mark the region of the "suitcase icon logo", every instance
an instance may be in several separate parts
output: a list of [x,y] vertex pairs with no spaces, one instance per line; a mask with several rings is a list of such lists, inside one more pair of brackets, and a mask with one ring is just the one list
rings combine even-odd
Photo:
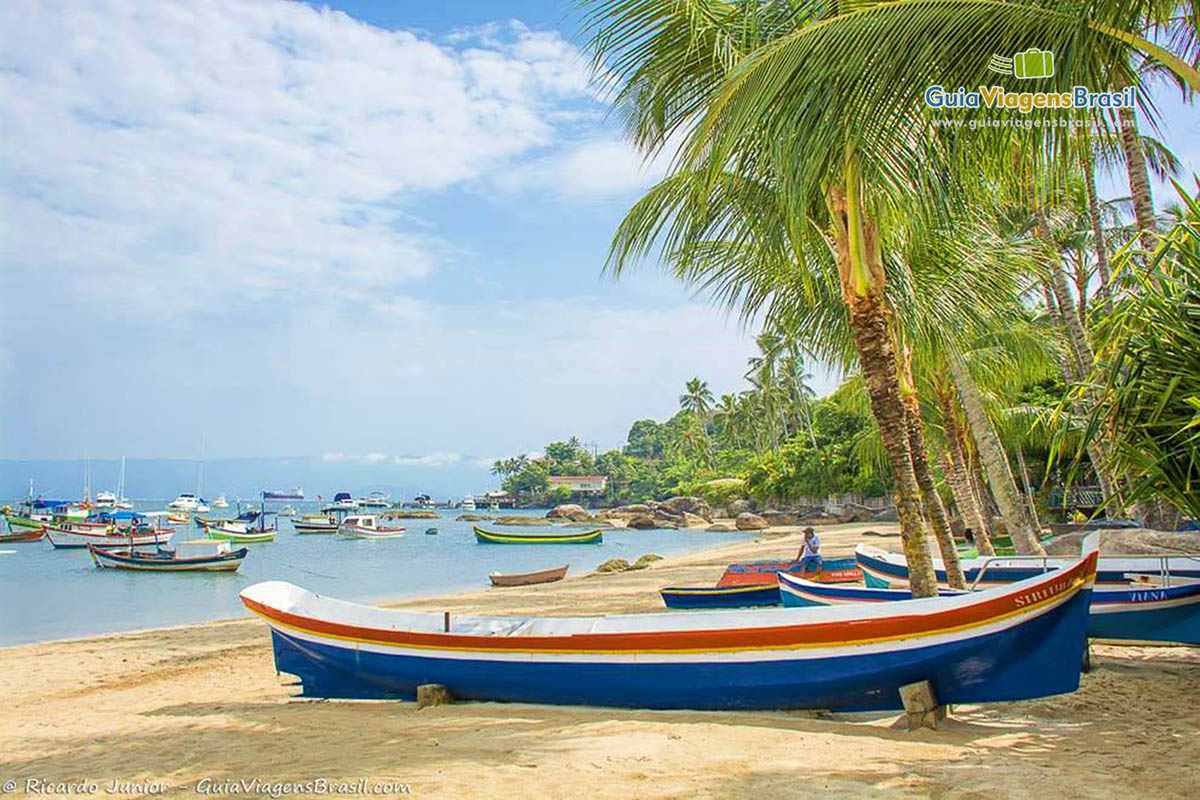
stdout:
[[990,70],[999,73],[1013,76],[1019,79],[1047,78],[1054,76],[1054,57],[1052,52],[1031,48],[1026,51],[1017,53],[1011,58],[993,55],[988,66]]

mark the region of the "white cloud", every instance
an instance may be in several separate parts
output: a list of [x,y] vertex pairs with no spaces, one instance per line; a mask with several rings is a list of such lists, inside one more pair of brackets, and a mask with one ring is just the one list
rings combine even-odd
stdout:
[[462,456],[457,453],[438,452],[419,456],[393,456],[393,463],[405,466],[444,467],[456,465],[462,461]]
[[387,453],[377,452],[372,452],[365,455],[362,460],[367,464],[380,464],[385,462],[389,459]]
[[450,47],[405,31],[382,31],[337,12],[280,0],[203,2],[16,0],[0,5],[0,130],[0,259],[19,268],[12,291],[76,291],[101,309],[119,302],[122,313],[176,314],[207,309],[222,293],[245,303],[296,292],[352,300],[402,285],[437,268],[443,244],[409,209],[419,194],[475,179],[525,153],[554,144],[557,106],[589,98],[585,72],[574,47],[555,33],[537,32],[515,23],[498,27],[488,41]]
[[654,184],[665,176],[675,152],[673,147],[667,147],[649,159],[638,153],[625,141],[615,138],[593,138],[574,142],[505,172],[497,174],[494,182],[501,190],[509,192],[550,193],[572,200],[605,199],[633,194]]

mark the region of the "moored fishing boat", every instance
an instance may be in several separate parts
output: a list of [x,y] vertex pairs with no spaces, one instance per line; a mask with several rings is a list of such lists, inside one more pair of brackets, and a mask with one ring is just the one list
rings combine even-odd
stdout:
[[135,547],[100,547],[89,545],[88,550],[97,567],[104,568],[159,572],[205,572],[236,571],[245,559],[249,551],[246,547],[231,551],[228,541],[201,540],[179,543],[172,549],[139,550]]
[[[1164,585],[1180,581],[1200,580],[1200,554],[1176,556],[1144,555],[1100,556],[1096,582],[1100,585],[1124,586],[1137,576],[1154,578]],[[1003,556],[960,560],[968,584],[984,586],[1002,585],[1043,573],[1048,569],[1063,567],[1074,560],[1068,556]],[[901,588],[908,584],[908,568],[904,554],[888,552],[874,546],[859,544],[854,553],[867,585],[877,588]],[[942,560],[934,558],[933,563],[939,584],[948,585]]]
[[765,709],[820,708],[838,711],[900,709],[899,687],[927,679],[941,703],[974,703],[1025,699],[1072,691],[1078,687],[1096,558],[1094,552],[1064,569],[990,591],[904,602],[799,611],[791,609],[561,618],[455,617],[385,609],[327,598],[286,582],[257,583],[241,592],[242,603],[271,627],[276,670],[299,676],[305,696],[349,698],[413,698],[419,684],[439,683],[458,699],[674,709]]
[[272,527],[264,529],[248,528],[243,523],[235,523],[230,524],[208,525],[206,529],[209,537],[216,540],[222,540],[242,544],[272,542],[276,535],[276,530]]
[[406,527],[389,527],[381,525],[374,515],[356,515],[346,517],[338,526],[337,531],[338,535],[346,538],[375,539],[396,538],[402,536],[406,531]]
[[496,587],[510,587],[541,584],[555,582],[564,579],[569,568],[569,564],[544,570],[522,573],[503,573],[493,572],[489,574],[490,583]]
[[14,530],[10,524],[9,533],[0,534],[0,543],[13,543],[39,541],[44,537],[45,533],[44,527],[40,524],[33,528],[18,527]]
[[473,526],[477,543],[490,544],[598,544],[602,543],[602,531],[598,529],[577,533],[534,534],[527,533],[507,532],[494,532],[485,530],[477,526]]
[[41,520],[26,516],[22,516],[17,514],[6,513],[5,516],[6,523],[10,532],[15,534],[19,531],[42,531],[45,523],[48,519]]
[[153,528],[148,526],[136,525],[132,533],[107,527],[104,531],[68,529],[48,524],[45,530],[46,537],[55,548],[63,549],[76,548],[80,549],[85,548],[90,544],[100,546],[114,546],[131,545],[135,546],[160,545],[169,543],[174,534],[174,530],[170,528]]
[[336,533],[338,529],[338,522],[329,514],[306,514],[292,519],[292,524],[297,534],[329,534]]
[[[1089,612],[1088,635],[1096,638],[1153,642],[1200,644],[1200,581],[1167,587],[1146,585],[1120,587],[1098,587],[1093,590]],[[819,584],[786,574],[779,574],[779,587],[784,607],[804,607],[889,602],[912,600],[909,589],[887,589],[857,586]],[[964,594],[960,591],[939,587],[939,594],[946,596]]]

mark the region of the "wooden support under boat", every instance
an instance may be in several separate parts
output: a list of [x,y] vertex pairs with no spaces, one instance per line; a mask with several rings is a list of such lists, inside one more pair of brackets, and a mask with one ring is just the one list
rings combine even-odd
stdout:
[[555,582],[563,579],[568,571],[569,565],[562,566],[538,571],[523,573],[511,573],[505,574],[493,572],[489,575],[492,585],[498,587],[511,587]]

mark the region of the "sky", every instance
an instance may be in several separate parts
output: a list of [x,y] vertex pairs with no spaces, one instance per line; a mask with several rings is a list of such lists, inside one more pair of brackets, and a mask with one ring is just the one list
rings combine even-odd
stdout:
[[[673,414],[685,380],[700,375],[718,393],[739,390],[754,334],[651,266],[616,281],[601,274],[610,235],[638,194],[664,174],[664,162],[645,163],[623,140],[579,54],[577,24],[566,3],[550,1],[433,3],[337,2],[325,6],[279,1],[9,0],[0,5],[0,380],[0,459],[313,457],[328,463],[434,468],[483,463],[574,435],[603,449],[621,445],[632,420]],[[1164,134],[1192,172],[1200,165],[1200,127],[1194,110],[1160,92]],[[1100,182],[1108,196],[1127,193],[1118,179]],[[830,389],[832,377],[822,372],[816,388]]]

